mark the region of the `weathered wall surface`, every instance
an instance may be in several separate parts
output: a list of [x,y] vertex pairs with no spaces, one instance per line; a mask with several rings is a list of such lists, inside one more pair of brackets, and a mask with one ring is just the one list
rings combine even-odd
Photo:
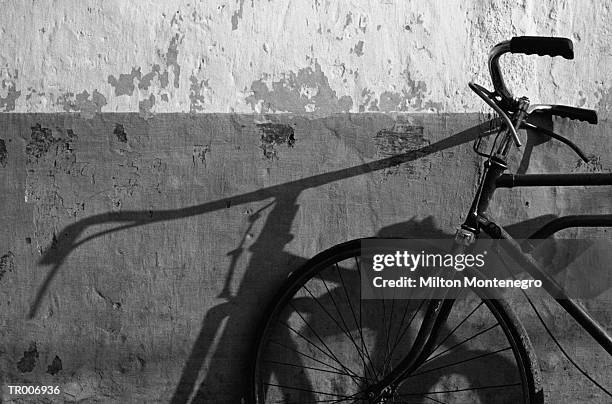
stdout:
[[416,111],[469,112],[483,110],[483,104],[469,92],[466,83],[471,80],[487,83],[486,56],[491,45],[515,35],[545,35],[570,37],[575,43],[576,60],[513,56],[507,71],[516,91],[542,102],[553,100],[571,105],[607,108],[612,80],[604,67],[610,65],[612,54],[609,38],[610,3],[606,1],[490,1],[446,2],[443,8],[436,1],[319,1],[305,2],[263,1],[203,2],[186,0],[149,2],[87,1],[6,2],[0,20],[1,109],[10,112],[142,112],[146,115],[155,112],[309,112]]
[[[528,94],[535,101],[550,101],[598,109],[603,122],[598,127],[555,120],[555,131],[567,134],[595,158],[586,166],[561,145],[550,142],[536,146],[529,167],[517,159],[512,165],[533,172],[609,172],[612,165],[609,117],[612,57],[609,2],[454,2],[441,7],[434,2],[282,2],[278,1],[198,2],[14,2],[7,2],[0,17],[0,110],[9,114],[0,115],[0,366],[3,383],[60,384],[65,393],[60,400],[143,401],[182,402],[197,394],[209,402],[240,403],[253,331],[259,314],[286,274],[318,251],[345,240],[361,236],[452,233],[472,195],[479,162],[472,154],[469,141],[482,130],[484,108],[465,86],[470,79],[487,84],[486,57],[490,45],[516,34],[565,35],[575,42],[576,60],[506,56],[508,77],[516,92]],[[526,222],[519,234],[550,216],[585,212],[612,213],[609,189],[552,189],[500,191],[492,212],[504,223]],[[524,306],[516,309],[533,332],[551,402],[606,402],[560,356]],[[570,351],[602,380],[610,379],[610,361],[551,302],[545,302],[552,325]],[[603,291],[586,305],[607,326],[612,323],[609,291]],[[390,168],[383,159],[404,152],[404,165]],[[577,233],[609,238],[604,232]]]
[[[146,121],[136,114],[103,114],[91,120],[72,115],[8,114],[1,116],[0,127],[7,145],[7,157],[2,172],[2,208],[0,303],[2,307],[3,382],[59,384],[65,393],[63,399],[141,400],[180,401],[197,392],[211,402],[239,402],[244,382],[255,323],[287,273],[317,252],[343,240],[375,234],[387,236],[452,234],[471,198],[478,166],[469,142],[482,131],[483,116],[459,114],[391,115],[334,115],[322,118],[298,116],[273,117],[265,124],[257,123],[252,115],[204,115],[162,114]],[[492,212],[506,222],[528,221],[516,236],[529,234],[529,219],[542,223],[554,215],[588,212],[611,213],[608,189],[545,189],[537,191],[500,191]],[[560,123],[557,127],[601,157],[592,165],[583,165],[565,149],[550,143],[536,147],[531,170],[579,172],[609,171],[611,150],[607,123],[597,129]],[[602,401],[587,384],[575,384],[577,375],[551,346],[526,306],[516,306],[524,321],[533,327],[552,400],[574,400],[588,395],[593,403]],[[593,360],[604,354],[551,304],[549,320],[567,346],[598,375],[609,375],[609,364]],[[609,291],[601,290],[588,305],[605,324],[610,324]],[[392,167],[383,159],[404,152],[402,166]]]

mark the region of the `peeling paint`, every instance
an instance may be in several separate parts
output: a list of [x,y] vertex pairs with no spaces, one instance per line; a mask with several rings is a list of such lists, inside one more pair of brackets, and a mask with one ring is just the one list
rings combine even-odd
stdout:
[[588,171],[587,172],[599,173],[604,171],[602,162],[601,161],[601,156],[593,155],[595,154],[587,155],[588,161],[589,162],[585,162],[581,159],[577,159],[577,162],[575,168],[580,170],[580,172]]
[[[563,20],[558,11],[550,15],[544,8],[525,7],[521,2],[492,8],[470,3],[458,3],[437,9],[428,6],[412,7],[400,2],[383,1],[384,7],[362,7],[349,2],[339,4],[291,2],[281,5],[234,0],[223,4],[196,2],[149,7],[133,1],[120,13],[105,13],[102,6],[70,11],[64,2],[45,12],[35,12],[32,22],[36,27],[26,32],[12,26],[40,7],[15,6],[5,16],[4,51],[0,61],[0,111],[39,112],[80,111],[88,117],[102,105],[110,112],[137,112],[148,107],[152,93],[156,103],[150,112],[249,112],[253,110],[304,112],[325,110],[319,99],[310,102],[295,95],[289,105],[271,97],[285,97],[274,90],[272,81],[281,81],[280,73],[299,75],[297,71],[317,59],[329,80],[329,87],[345,102],[351,102],[351,112],[376,111],[481,112],[486,108],[464,85],[471,77],[481,82],[487,78],[486,54],[495,42],[514,35],[525,34],[544,23],[546,33]],[[565,15],[577,15],[580,22],[570,34],[585,57],[580,64],[573,67],[555,59],[550,66],[544,57],[519,59],[505,65],[516,89],[537,91],[532,98],[547,100],[563,99],[566,104],[594,108],[598,93],[611,87],[610,77],[599,66],[606,63],[607,42],[598,40],[608,34],[605,18],[591,19],[576,5],[570,5]],[[553,70],[555,82],[532,89],[527,79],[537,71]],[[202,92],[195,91],[189,77],[201,61],[205,60],[208,75],[196,78]],[[359,71],[359,80],[336,75],[335,66],[342,65],[349,71]],[[204,102],[194,101],[194,96],[206,97],[203,79],[216,91]],[[376,95],[366,105],[358,95],[366,87]],[[405,78],[397,67],[410,63],[413,83]],[[413,92],[421,82],[427,83],[427,90],[420,102]],[[603,16],[609,11],[606,4],[593,8],[593,15]],[[499,27],[495,23],[504,15],[525,17],[508,19]],[[331,114],[345,109],[345,104],[336,102]],[[257,20],[269,22],[241,30]],[[71,21],[64,21],[66,13],[75,15]],[[115,30],[127,22],[131,29]],[[270,94],[257,81],[265,82]],[[94,87],[101,96],[95,100]],[[584,17],[593,24],[582,24]]]
[[194,74],[190,78],[191,85],[190,86],[190,112],[197,112],[205,110],[205,104],[210,101],[210,95],[212,91],[209,85],[209,80],[199,80]]
[[136,79],[141,80],[141,68],[139,67],[137,68],[132,68],[131,72],[127,74],[119,74],[119,78],[115,78],[112,74],[108,76],[108,82],[115,90],[115,96],[132,95],[136,87],[135,88],[134,80]]
[[427,87],[424,81],[417,81],[412,79],[410,73],[407,68],[403,73],[406,81],[407,88],[401,93],[405,96],[404,101],[409,105],[416,110],[431,109],[438,110],[442,109],[442,103],[426,101]]
[[[404,122],[396,122],[392,128],[380,130],[376,135],[374,139],[377,150],[377,157],[384,158],[406,153],[420,149],[430,143],[424,138],[424,127]],[[388,168],[384,170],[383,176],[393,175],[401,173],[405,173],[412,177],[417,176],[425,176],[429,171],[429,163],[427,158],[423,158],[411,163]]]
[[309,67],[300,69],[297,74],[291,72],[282,75],[281,79],[271,83],[271,91],[266,83],[265,77],[252,83],[251,87],[252,95],[246,98],[246,102],[250,104],[252,109],[257,112],[308,112],[321,111],[328,113],[348,112],[353,104],[352,98],[348,96],[338,97],[335,91],[330,87],[328,79],[316,61],[313,68]]
[[196,166],[198,162],[204,164],[205,166],[206,162],[206,155],[210,150],[210,146],[206,145],[194,145],[194,149],[193,151],[192,158],[194,166]]
[[407,109],[406,101],[410,101],[409,100],[405,91],[403,94],[386,91],[380,94],[378,105],[380,110],[385,111],[394,111],[398,110],[402,111]]
[[48,153],[54,147],[56,147],[56,153],[54,157],[54,165],[58,168],[64,167],[63,161],[66,160],[73,164],[75,160],[75,156],[72,152],[72,142],[78,138],[72,129],[67,129],[64,134],[62,129],[58,129],[58,137],[54,136],[53,132],[50,128],[42,127],[40,123],[35,124],[37,125],[31,127],[31,135],[25,149],[29,163],[36,163],[42,157]]
[[65,111],[70,112],[81,112],[81,116],[88,118],[94,117],[96,113],[101,113],[101,108],[107,104],[107,100],[96,88],[91,95],[86,90],[76,95],[70,92],[64,94],[57,99],[57,104],[62,106]]
[[360,40],[355,46],[353,50],[356,55],[360,57],[361,56],[363,56],[363,51],[364,43],[365,42]]
[[403,112],[408,111],[420,111],[427,110],[440,111],[443,107],[442,103],[427,101],[427,85],[422,81],[417,81],[412,79],[407,69],[403,73],[405,80],[405,88],[400,91],[384,91],[376,98],[374,92],[366,88],[362,90],[362,99],[359,108],[359,112],[372,111],[390,112],[397,111]]
[[239,0],[240,4],[239,5],[239,9],[232,14],[231,20],[232,26],[232,30],[237,30],[239,20],[242,19],[243,13],[244,1],[246,0]]
[[166,67],[173,67],[174,79],[174,87],[179,89],[180,70],[181,72],[180,66],[178,63],[178,45],[181,43],[182,39],[178,33],[172,39],[170,43],[166,54],[164,58],[166,62]]
[[119,364],[119,371],[124,374],[128,373],[139,372],[143,370],[146,365],[146,361],[140,356],[133,353],[130,353],[124,361]]
[[149,119],[153,116],[152,109],[155,104],[155,97],[152,93],[147,100],[145,99],[139,102],[139,115],[144,119]]
[[4,139],[0,139],[0,166],[2,167],[6,167],[7,163],[8,153]]
[[143,76],[140,81],[138,87],[139,89],[148,90],[151,85],[152,81],[157,77],[159,78],[161,88],[166,88],[169,82],[168,77],[168,73],[166,69],[162,74],[161,69],[159,64],[154,64],[151,71]]
[[364,34],[366,33],[367,29],[367,20],[368,20],[367,16],[363,15],[362,14],[359,18],[358,27],[362,32]]
[[14,261],[15,258],[13,252],[9,251],[1,257],[0,258],[0,280],[3,280],[2,279],[7,272],[13,272],[15,264]]
[[372,111],[375,106],[375,111],[379,110],[378,109],[377,105],[377,100],[374,98],[375,94],[370,89],[364,88],[361,93],[361,97],[362,101],[359,106],[359,113],[364,112],[367,110]]
[[12,73],[9,69],[1,69],[0,74],[2,78],[0,82],[0,112],[7,112],[14,111],[16,106],[16,101],[21,95],[21,91],[16,89],[16,83],[19,77],[19,73],[17,69],[14,69]]
[[601,89],[597,92],[597,96],[599,96],[599,100],[597,103],[595,108],[600,116],[600,119],[607,119],[612,117],[612,87],[605,89]]
[[375,137],[376,145],[380,153],[385,156],[391,156],[408,152],[422,147],[427,144],[427,142],[423,135],[424,129],[422,126],[418,126],[401,123],[396,123],[393,128],[380,130]]
[[56,107],[60,107],[63,111],[70,112],[80,112],[80,116],[87,119],[91,119],[97,114],[102,112],[102,108],[108,104],[107,99],[98,89],[94,89],[91,95],[88,90],[84,90],[79,93],[75,93],[71,91],[61,92],[58,96],[56,91],[43,92],[32,87],[28,87],[25,99],[30,108],[34,106],[41,105]]
[[[118,78],[113,75],[108,75],[108,82],[114,89],[115,96],[129,95],[128,96],[134,95],[135,90],[139,90],[138,96],[139,100],[138,107],[140,116],[147,120],[153,116],[153,111],[156,101],[156,96],[161,98],[165,102],[169,102],[169,97],[167,93],[159,94],[159,89],[166,89],[169,84],[169,71],[172,70],[173,74],[173,87],[179,89],[181,68],[178,62],[178,47],[182,41],[183,37],[179,34],[175,34],[172,38],[165,52],[158,50],[157,54],[163,65],[157,63],[152,65],[151,70],[143,75],[141,67],[132,67],[131,73],[125,74],[119,74]],[[157,91],[151,90],[155,83],[158,83]]]
[[57,220],[59,212],[64,212],[74,217],[77,211],[75,207],[76,201],[72,202],[70,194],[63,193],[59,184],[63,181],[68,180],[67,176],[79,176],[83,168],[77,163],[73,145],[78,138],[77,134],[71,129],[56,126],[52,129],[38,123],[30,128],[31,132],[26,141],[25,151],[27,159],[24,198],[25,202],[34,204],[34,232],[33,241],[39,253],[57,243]]
[[99,290],[95,289],[96,294],[108,304],[115,310],[121,310],[122,305],[119,301],[115,301],[101,292]]
[[28,373],[33,371],[36,365],[37,360],[39,356],[35,342],[31,342],[29,346],[28,350],[24,351],[22,358],[17,362],[17,367],[21,373]]
[[349,11],[346,16],[345,22],[343,28],[344,31],[352,22],[352,13]]
[[119,123],[116,123],[113,133],[116,137],[118,141],[125,143],[127,143],[127,134],[125,130],[123,125]]
[[262,149],[264,157],[270,160],[278,158],[276,146],[285,144],[290,148],[294,146],[296,140],[294,134],[294,129],[290,125],[268,122],[270,123],[261,123],[256,125],[260,130],[262,132],[260,140],[261,140],[260,147]]
[[60,371],[63,369],[62,364],[60,357],[56,355],[50,365],[48,365],[46,373],[53,375],[55,375]]
[[26,146],[26,153],[28,156],[29,161],[34,161],[41,157],[49,151],[52,145],[56,143],[59,139],[54,138],[52,130],[48,128],[43,127],[38,122],[35,126],[31,127],[31,131],[30,140]]

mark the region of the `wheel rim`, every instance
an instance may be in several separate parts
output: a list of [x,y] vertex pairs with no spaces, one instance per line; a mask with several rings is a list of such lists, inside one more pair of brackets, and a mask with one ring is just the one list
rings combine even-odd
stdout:
[[[419,327],[426,304],[415,300],[388,300],[362,301],[359,284],[361,271],[358,248],[324,259],[293,277],[290,285],[279,298],[267,319],[257,350],[254,377],[257,402],[323,402],[327,403],[372,402],[363,391],[386,375],[407,353]],[[516,332],[495,301],[482,298],[472,292],[473,296],[457,300],[445,329],[441,333],[435,348],[425,362],[402,382],[398,388],[386,396],[386,402],[416,403],[423,402],[528,402],[530,375],[524,367],[525,354]]]

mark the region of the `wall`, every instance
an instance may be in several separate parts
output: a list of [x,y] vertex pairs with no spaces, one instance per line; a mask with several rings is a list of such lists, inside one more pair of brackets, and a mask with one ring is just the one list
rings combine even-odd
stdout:
[[553,35],[570,37],[575,43],[576,60],[512,56],[506,72],[517,93],[530,96],[532,100],[606,109],[612,80],[601,66],[609,64],[612,54],[609,43],[610,4],[606,2],[529,1],[499,2],[451,2],[443,7],[431,1],[278,2],[241,0],[234,2],[159,2],[83,1],[78,6],[66,1],[30,2],[8,2],[2,16],[2,91],[0,106],[4,111],[27,112],[138,112],[145,114],[167,112],[316,112],[324,114],[343,111],[470,112],[483,110],[483,105],[466,87],[468,80],[487,83],[486,56],[491,45],[515,35]]
[[[486,108],[465,86],[469,79],[488,84],[485,59],[490,45],[517,34],[564,35],[574,40],[576,59],[505,56],[505,70],[515,92],[529,95],[534,102],[547,101],[598,109],[602,123],[596,127],[556,119],[554,129],[579,143],[595,159],[586,166],[558,142],[536,145],[528,167],[517,155],[512,167],[534,172],[610,172],[612,144],[609,139],[612,80],[607,72],[612,58],[609,2],[454,2],[441,7],[434,2],[178,2],[50,2],[5,2],[0,35],[0,140],[0,246],[1,364],[3,383],[60,384],[66,400],[183,401],[197,392],[211,402],[240,403],[253,330],[262,309],[287,274],[317,252],[343,240],[369,235],[452,233],[471,198],[480,161],[472,154],[469,142],[487,126]],[[555,189],[500,191],[492,212],[504,223],[523,222],[522,234],[550,216],[586,212],[611,213],[609,189]],[[515,308],[533,332],[551,402],[605,401],[555,350],[524,304]],[[551,324],[565,346],[602,381],[610,374],[609,360],[550,301],[543,301]],[[610,324],[609,291],[603,291],[597,298],[584,302],[604,324]],[[391,166],[384,158],[403,152],[403,166]],[[571,234],[610,237],[603,231]]]

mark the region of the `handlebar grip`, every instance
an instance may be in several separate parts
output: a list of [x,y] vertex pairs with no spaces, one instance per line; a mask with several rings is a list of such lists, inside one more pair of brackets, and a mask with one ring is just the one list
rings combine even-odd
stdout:
[[578,108],[569,106],[559,105],[551,105],[551,108],[545,111],[553,115],[574,120],[578,120],[587,122],[591,124],[597,124],[598,120],[597,114],[594,110]]
[[567,59],[574,59],[573,44],[570,38],[554,37],[524,36],[519,37],[513,37],[510,41],[510,53],[520,53],[529,55],[534,54],[541,56],[547,55],[552,57],[557,56],[561,56]]

